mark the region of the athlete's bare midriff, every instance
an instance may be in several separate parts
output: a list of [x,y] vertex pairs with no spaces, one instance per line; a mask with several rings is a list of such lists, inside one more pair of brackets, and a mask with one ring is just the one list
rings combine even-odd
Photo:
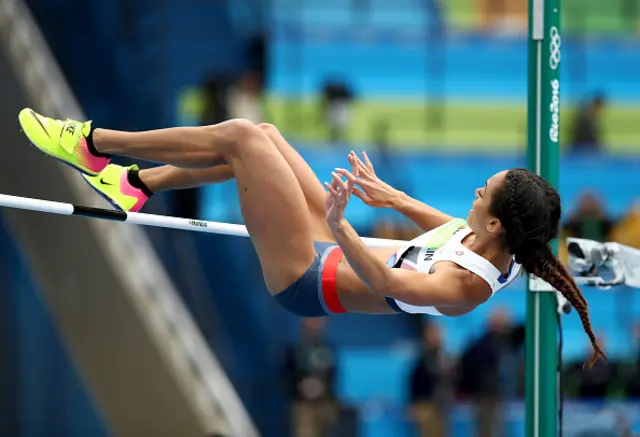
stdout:
[[[390,308],[384,297],[373,294],[362,281],[351,267],[347,259],[343,256],[338,266],[336,283],[338,295],[340,302],[349,312],[373,314],[396,314],[396,312]],[[436,309],[446,316],[458,316],[470,312],[474,308],[460,307],[437,307]],[[400,247],[393,248],[373,248],[372,250],[378,259],[382,261],[386,264],[388,260]]]
[[[378,296],[369,291],[367,287],[360,279],[350,265],[344,255],[338,265],[336,283],[338,295],[341,304],[350,312],[378,314],[391,314],[395,313],[389,306],[383,297]],[[386,264],[388,260],[400,247],[394,248],[373,248],[372,250],[378,259],[382,261]]]

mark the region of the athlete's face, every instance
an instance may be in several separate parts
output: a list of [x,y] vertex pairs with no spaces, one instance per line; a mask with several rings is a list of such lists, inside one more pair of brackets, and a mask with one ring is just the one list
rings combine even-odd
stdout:
[[500,231],[500,221],[490,213],[490,208],[493,198],[493,193],[503,185],[507,171],[497,173],[487,180],[485,185],[475,190],[475,198],[467,220],[472,230],[477,234],[496,233]]

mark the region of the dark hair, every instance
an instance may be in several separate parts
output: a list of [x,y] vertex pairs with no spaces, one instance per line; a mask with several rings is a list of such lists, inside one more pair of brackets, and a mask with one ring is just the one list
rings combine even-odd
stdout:
[[592,366],[600,356],[606,359],[606,355],[599,346],[590,322],[587,302],[573,278],[561,262],[552,252],[549,246],[550,241],[557,237],[561,214],[561,204],[559,194],[546,180],[525,169],[516,168],[508,171],[502,186],[494,192],[490,213],[500,220],[505,231],[502,235],[503,243],[514,256],[516,262],[521,265],[527,274],[536,276],[547,282],[562,294],[576,310],[595,351],[594,355],[588,366]]

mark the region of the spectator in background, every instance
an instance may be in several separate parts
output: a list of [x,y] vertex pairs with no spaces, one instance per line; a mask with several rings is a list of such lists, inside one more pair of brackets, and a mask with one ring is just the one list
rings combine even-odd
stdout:
[[[590,368],[584,368],[582,359],[570,363],[566,366],[564,382],[565,380],[566,395],[579,398],[590,399],[603,399],[612,391],[611,386],[615,385],[615,381],[619,366],[614,361],[610,360],[606,362],[599,360]],[[598,343],[602,345],[606,346],[604,339],[598,336]],[[587,353],[591,358],[592,351],[589,349]]]
[[339,410],[334,394],[335,366],[335,355],[331,346],[327,344],[323,337],[325,319],[321,318],[303,319],[301,340],[287,349],[285,361],[285,375],[288,380],[289,389],[292,400],[292,434],[296,437],[326,437],[332,426],[337,422]]
[[[213,74],[206,77],[203,84],[203,104],[199,122],[200,125],[213,125],[224,121],[229,118],[227,96],[227,92],[229,81],[226,77]],[[179,217],[196,217],[200,215],[200,200],[202,187],[173,191],[170,195],[173,200],[173,207],[170,214]]]
[[640,249],[640,200],[637,200],[631,207],[624,216],[613,228],[610,236],[611,240],[621,244]]
[[593,193],[587,192],[581,196],[578,202],[577,208],[565,225],[565,231],[569,237],[582,238],[605,242],[609,240],[609,236],[614,224],[613,220],[606,214],[603,206],[597,196]]
[[504,36],[513,35],[525,35],[528,27],[528,7],[527,2],[523,1],[503,0],[476,0],[478,23],[480,30]]
[[390,133],[392,128],[388,120],[381,117],[371,123],[371,133],[375,149],[378,154],[376,161],[380,161],[376,168],[376,173],[378,177],[397,189],[404,192],[413,197],[416,197],[413,193],[413,183],[410,172],[401,154],[399,155],[394,149],[391,144]]
[[603,144],[602,134],[600,124],[602,113],[606,105],[606,101],[602,95],[597,95],[590,101],[579,109],[576,117],[573,123],[572,130],[570,137],[570,150],[573,152],[592,152],[597,151],[602,148]]
[[262,106],[262,84],[259,71],[250,70],[241,76],[237,81],[235,85],[230,88],[228,98],[229,114],[231,118],[245,118],[257,124],[264,121]]
[[351,104],[354,98],[352,90],[344,83],[339,81],[329,81],[324,86],[322,92],[322,108],[321,112],[324,122],[328,128],[329,132],[329,141],[334,143],[347,141],[346,131],[349,124],[351,112]]
[[[504,372],[504,357],[512,351],[514,332],[514,328],[505,309],[496,309],[490,317],[488,330],[466,349],[461,357],[459,389],[465,395],[470,397],[476,412],[477,437],[495,437],[501,435],[502,419],[500,413],[500,404],[503,398],[501,390]],[[512,374],[517,374],[517,369],[511,369]]]
[[451,376],[449,372],[450,362],[443,349],[440,328],[434,322],[423,324],[421,350],[413,368],[410,381],[410,391],[411,415],[419,430],[419,437],[444,437],[448,435],[447,416],[446,411],[452,396]]
[[376,220],[372,233],[372,237],[376,238],[397,240],[410,241],[419,236],[423,232],[411,222],[393,220],[382,217],[384,218]]
[[632,370],[630,373],[626,386],[626,394],[629,398],[636,399],[640,399],[640,322],[637,322],[634,328],[635,329],[633,337],[634,344],[632,346],[633,355],[632,362]]
[[230,82],[228,78],[224,76],[214,75],[210,75],[205,80],[203,86],[203,105],[200,123],[202,125],[216,124],[229,119],[229,115],[227,97],[227,92]]

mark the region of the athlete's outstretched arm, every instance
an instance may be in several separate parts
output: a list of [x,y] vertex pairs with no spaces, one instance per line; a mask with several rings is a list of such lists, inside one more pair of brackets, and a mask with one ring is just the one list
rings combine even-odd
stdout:
[[393,209],[394,209],[407,217],[422,229],[428,231],[449,222],[454,219],[454,218],[432,207],[409,196],[400,191],[394,202]]
[[[369,206],[394,209],[407,217],[415,223],[422,229],[426,231],[433,229],[452,220],[452,217],[405,194],[379,179],[376,175],[373,166],[366,153],[363,152],[364,163],[353,151],[349,155],[349,163],[358,167],[359,177],[354,184],[362,188],[354,188],[353,194]],[[348,171],[342,169],[335,170],[347,178]]]
[[354,162],[353,173],[345,171],[346,182],[342,180],[338,174],[334,173],[332,183],[325,185],[329,192],[326,201],[327,222],[337,242],[354,271],[373,293],[385,297],[391,297],[413,305],[427,306],[431,305],[454,306],[478,305],[488,299],[492,293],[489,288],[479,289],[468,282],[470,276],[457,269],[440,269],[432,275],[399,269],[391,269],[382,261],[375,256],[374,252],[365,245],[353,228],[344,217],[344,213],[360,170]]
[[432,274],[428,274],[402,269],[391,269],[372,252],[362,241],[356,232],[344,218],[340,223],[331,227],[335,237],[350,265],[359,277],[367,286],[372,293],[384,297],[390,297],[411,305],[422,306],[476,306],[486,301],[491,295],[491,289],[487,286],[481,289],[470,283],[470,276],[460,269],[447,269],[441,268]]

